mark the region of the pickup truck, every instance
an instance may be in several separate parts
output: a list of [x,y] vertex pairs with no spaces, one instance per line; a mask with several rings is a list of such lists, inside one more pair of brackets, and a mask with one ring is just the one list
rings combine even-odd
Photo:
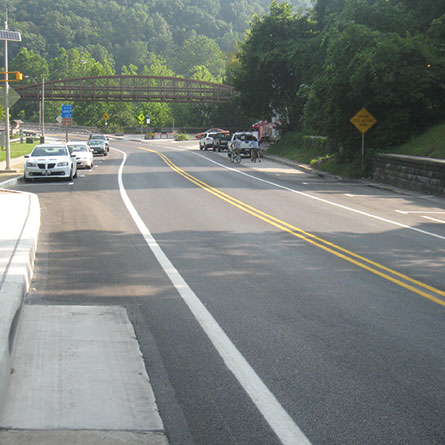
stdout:
[[228,150],[229,150],[228,154],[229,158],[231,153],[235,147],[235,141],[238,140],[240,141],[240,154],[250,156],[251,144],[251,140],[258,140],[255,134],[251,132],[238,132],[233,134],[228,146]]
[[224,133],[218,133],[213,136],[213,151],[217,151],[220,152],[223,150],[229,150],[228,146],[230,142],[231,138],[231,134],[226,132],[222,132]]

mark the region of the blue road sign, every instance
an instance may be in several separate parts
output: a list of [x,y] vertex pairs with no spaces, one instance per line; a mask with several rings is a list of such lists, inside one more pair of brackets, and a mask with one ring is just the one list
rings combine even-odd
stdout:
[[73,116],[73,105],[62,105],[61,116],[63,118],[72,118]]

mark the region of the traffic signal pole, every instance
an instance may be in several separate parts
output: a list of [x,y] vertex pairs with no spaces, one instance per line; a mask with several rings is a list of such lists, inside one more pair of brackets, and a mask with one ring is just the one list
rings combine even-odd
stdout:
[[[11,170],[10,163],[10,136],[9,131],[10,133],[9,118],[9,93],[8,70],[8,40],[5,40],[5,47],[4,56],[5,60],[4,64],[5,68],[5,135],[6,157],[6,170]],[[8,24],[6,20],[5,25],[5,30],[8,31]]]

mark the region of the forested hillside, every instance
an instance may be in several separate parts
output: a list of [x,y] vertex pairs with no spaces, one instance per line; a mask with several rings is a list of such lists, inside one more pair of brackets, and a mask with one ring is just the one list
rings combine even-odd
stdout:
[[[42,77],[46,79],[117,74],[138,74],[168,76],[181,76],[207,81],[222,82],[225,77],[227,59],[249,28],[249,23],[254,16],[267,13],[270,0],[58,0],[6,0],[9,12],[9,28],[21,32],[23,42],[9,46],[10,70],[20,70],[25,76],[25,83],[39,82]],[[176,125],[199,127],[209,125],[216,119],[223,126],[240,124],[240,112],[232,107],[190,105],[99,103],[79,103],[74,106],[76,123],[91,125],[98,124],[104,126],[105,122],[99,118],[106,112],[110,115],[109,130],[138,125],[136,116],[141,112],[152,116],[152,125],[157,126],[171,126],[175,118]],[[18,102],[11,110],[12,116],[27,120],[38,120],[38,104]],[[45,111],[47,121],[52,123],[60,112],[60,104],[47,103]],[[291,0],[297,10],[306,10],[311,4],[311,0]]]
[[272,3],[269,13],[255,19],[231,64],[231,81],[240,93],[241,106],[247,114],[270,118],[276,111],[281,115],[283,126],[288,130],[298,130],[303,134],[327,136],[333,152],[351,162],[360,155],[361,135],[349,120],[364,106],[378,122],[366,135],[368,148],[377,150],[399,144],[445,118],[445,0],[431,0],[424,2],[413,0],[318,0],[311,15],[296,14],[289,5]]
[[[204,36],[210,39],[224,52],[232,51],[236,42],[242,39],[249,22],[254,14],[262,14],[267,11],[270,0],[76,0],[22,0],[16,1],[10,0],[10,28],[22,32],[24,46],[46,58],[56,56],[60,48],[68,49],[73,48],[88,50],[94,58],[102,62],[107,58],[115,61],[117,71],[123,65],[143,66],[153,54],[160,55],[167,60],[169,66],[177,71],[176,59],[187,41],[197,36]],[[306,8],[311,5],[310,0],[291,0],[292,4],[300,8]]]
[[[115,127],[136,125],[135,116],[141,111],[150,115],[155,126],[171,125],[174,118],[177,125],[192,126],[241,126],[245,122],[269,119],[278,112],[284,129],[311,135],[327,136],[332,152],[352,161],[359,150],[361,135],[349,121],[364,106],[378,121],[366,136],[369,149],[381,149],[399,144],[445,118],[445,0],[313,0],[295,0],[285,3],[266,0],[76,0],[26,0],[20,1],[10,0],[10,29],[22,31],[23,41],[19,44],[11,44],[10,69],[19,70],[30,77],[24,81],[30,83],[43,76],[47,79],[114,74],[180,75],[201,80],[233,84],[239,94],[236,102],[227,107],[195,105],[83,103],[75,105],[76,122],[85,124],[98,123],[105,110],[111,117],[109,125]],[[38,104],[18,104],[13,109],[13,115],[27,120],[38,118]],[[59,105],[49,103],[46,111],[49,121],[57,116]]]

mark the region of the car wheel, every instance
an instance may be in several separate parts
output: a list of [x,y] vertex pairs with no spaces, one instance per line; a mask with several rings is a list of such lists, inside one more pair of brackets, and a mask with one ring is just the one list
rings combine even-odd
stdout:
[[71,169],[69,177],[66,179],[69,181],[73,181],[74,178],[74,174],[73,169]]
[[88,168],[90,169],[88,170],[92,170],[94,165],[93,166],[93,161],[91,161],[91,162]]
[[76,167],[76,171],[74,175],[73,174],[73,178],[77,178],[78,176],[78,171]]
[[24,176],[23,178],[25,183],[29,183],[33,180],[31,178]]

